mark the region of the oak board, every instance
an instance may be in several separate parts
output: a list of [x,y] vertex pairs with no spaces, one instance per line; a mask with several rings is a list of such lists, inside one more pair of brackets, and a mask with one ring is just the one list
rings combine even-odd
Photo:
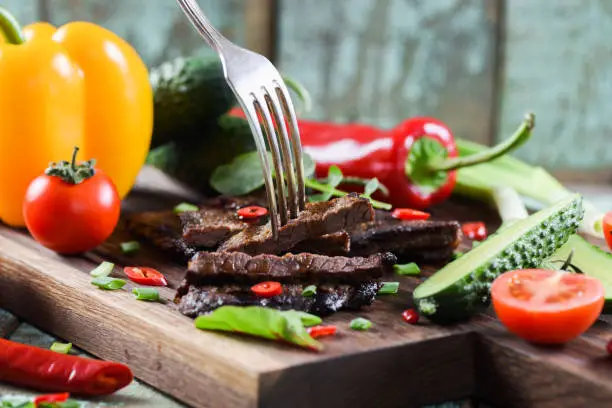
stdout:
[[[132,256],[120,254],[119,243],[133,238],[120,226],[111,239],[94,252],[78,257],[62,257],[42,248],[23,231],[0,227],[0,305],[21,318],[99,357],[127,363],[139,379],[194,407],[416,407],[426,404],[474,396],[498,406],[519,407],[599,407],[612,406],[612,362],[606,357],[605,343],[612,330],[606,322],[600,322],[584,336],[563,348],[545,349],[525,344],[510,335],[491,317],[483,316],[463,325],[442,327],[423,322],[418,325],[406,325],[401,318],[401,312],[410,305],[410,292],[418,282],[416,278],[388,277],[401,282],[399,295],[380,297],[373,306],[359,313],[338,313],[324,322],[338,325],[339,333],[334,338],[322,339],[326,349],[318,353],[247,337],[196,330],[192,320],[180,314],[171,301],[185,267],[146,245]],[[105,292],[90,284],[89,272],[103,259],[117,263],[114,275],[120,277],[122,265],[144,265],[156,267],[166,274],[170,287],[159,290],[166,303],[148,303],[134,300],[129,282],[122,291]],[[167,208],[190,197],[146,169],[136,189],[125,201],[125,212]],[[497,221],[491,213],[473,203],[456,201],[432,210],[434,218],[489,219],[489,228],[494,229]],[[350,320],[357,315],[371,319],[376,326],[368,332],[354,332],[347,328]],[[170,194],[172,188],[183,196]]]

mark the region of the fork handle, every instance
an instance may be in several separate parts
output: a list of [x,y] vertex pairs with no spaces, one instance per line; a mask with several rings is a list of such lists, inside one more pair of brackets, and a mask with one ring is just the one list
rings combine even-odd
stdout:
[[222,34],[217,31],[203,13],[201,9],[195,0],[177,0],[178,4],[196,29],[213,49],[219,53],[222,51],[224,44],[228,41]]

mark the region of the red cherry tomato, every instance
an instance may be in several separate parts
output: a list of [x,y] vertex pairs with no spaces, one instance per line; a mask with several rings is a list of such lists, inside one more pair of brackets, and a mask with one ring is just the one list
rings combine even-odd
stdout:
[[64,402],[69,398],[70,394],[68,393],[60,393],[56,394],[47,394],[38,396],[34,398],[33,402],[35,407],[38,407],[40,403],[52,404],[50,403]]
[[607,213],[606,213],[603,218],[603,232],[607,243],[609,248],[612,250],[612,211]]
[[474,222],[472,223],[466,223],[462,225],[462,231],[464,235],[473,240],[481,241],[487,238],[487,230],[485,224],[482,222]]
[[266,297],[271,297],[279,295],[282,293],[282,286],[279,282],[271,281],[263,282],[255,285],[250,288],[257,296]]
[[264,207],[258,206],[252,205],[254,206],[246,206],[238,209],[237,212],[238,216],[242,219],[251,220],[260,218],[268,214],[268,210]]
[[499,319],[510,331],[529,342],[547,344],[560,344],[565,343],[579,336],[592,325],[601,313],[604,303],[604,288],[598,280],[582,275],[549,270],[530,269],[506,272],[498,277],[491,286],[491,294],[494,309]]
[[124,272],[128,277],[132,281],[143,285],[156,286],[167,286],[167,281],[163,274],[155,269],[147,267],[125,267]]
[[324,326],[318,325],[320,326],[313,326],[308,328],[307,331],[311,337],[315,338],[333,335],[336,333],[337,329],[338,328],[334,325],[328,325]]
[[42,245],[61,254],[77,254],[93,249],[102,243],[110,236],[118,222],[120,213],[120,198],[116,188],[111,179],[100,170],[96,170],[94,175],[77,184],[68,183],[58,176],[41,175],[32,181],[26,192],[23,209],[26,226],[33,237]]
[[402,313],[402,317],[405,322],[409,324],[415,324],[419,321],[419,316],[418,312],[414,309],[407,309]]
[[426,220],[430,218],[430,214],[426,212],[421,211],[408,208],[397,208],[393,210],[391,215],[395,218],[402,220]]

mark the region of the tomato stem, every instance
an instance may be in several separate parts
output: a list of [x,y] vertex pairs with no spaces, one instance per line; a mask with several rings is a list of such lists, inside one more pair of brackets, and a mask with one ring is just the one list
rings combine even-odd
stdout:
[[17,20],[6,8],[0,7],[0,33],[5,39],[9,44],[19,45],[25,43],[25,37],[21,26]]
[[73,153],[71,162],[61,161],[58,163],[52,162],[45,171],[45,174],[49,176],[55,176],[60,178],[67,183],[74,184],[79,184],[85,180],[93,176],[95,172],[94,166],[96,161],[93,159],[84,162],[78,165],[76,163],[76,158],[79,148],[75,146]]
[[519,147],[528,140],[535,125],[535,115],[532,113],[527,113],[522,123],[512,136],[495,146],[471,155],[452,158],[441,159],[438,157],[426,163],[427,170],[430,172],[445,171],[450,171],[491,161]]

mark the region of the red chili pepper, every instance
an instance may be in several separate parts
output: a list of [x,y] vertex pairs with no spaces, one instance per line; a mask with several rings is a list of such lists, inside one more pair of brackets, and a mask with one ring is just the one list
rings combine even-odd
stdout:
[[132,382],[134,376],[128,366],[115,362],[105,361],[58,353],[53,351],[10,341],[0,338],[0,382],[4,381],[18,386],[27,387],[50,392],[66,392],[83,395],[108,395],[126,386]]
[[271,297],[279,295],[282,293],[282,286],[279,282],[271,281],[263,282],[255,285],[250,288],[257,295],[263,297]]
[[407,208],[397,208],[393,210],[392,215],[395,218],[402,220],[425,220],[429,219],[431,215],[425,212]]
[[258,219],[268,214],[268,210],[264,207],[254,205],[242,207],[237,210],[237,214],[240,218],[250,220],[254,219]]
[[307,331],[311,337],[316,338],[326,336],[334,335],[337,331],[337,327],[334,325],[328,325],[324,326],[318,325],[319,326],[314,326],[307,328]]
[[612,354],[612,340],[611,340],[607,343],[606,348],[607,352],[610,354]]
[[60,393],[58,394],[47,394],[38,396],[34,398],[33,402],[36,408],[37,407],[38,407],[40,403],[51,403],[64,402],[70,397],[70,393]]
[[129,266],[124,268],[124,272],[128,277],[132,281],[139,284],[151,286],[167,286],[167,282],[165,276],[155,269],[147,267],[135,267]]
[[[490,161],[520,146],[529,136],[534,124],[534,117],[530,114],[511,138],[488,150],[474,155],[459,158],[453,134],[445,124],[437,119],[426,117],[415,117],[406,120],[394,128],[389,130],[363,124],[337,124],[304,120],[297,121],[303,150],[311,156],[316,163],[316,177],[326,177],[330,166],[337,165],[342,171],[343,175],[368,179],[375,177],[390,190],[390,197],[383,197],[378,193],[374,195],[379,199],[389,202],[395,207],[406,207],[422,209],[444,201],[450,196],[456,183],[456,169]],[[230,111],[231,115],[244,117],[243,113],[238,107]],[[342,189],[351,189],[351,186],[343,186]]]
[[407,309],[402,313],[402,317],[406,323],[412,324],[416,324],[417,323],[419,319],[419,315],[417,311],[413,309]]
[[465,236],[472,240],[481,241],[487,238],[488,233],[485,224],[482,222],[473,222],[471,223],[466,223],[462,225],[462,231]]

